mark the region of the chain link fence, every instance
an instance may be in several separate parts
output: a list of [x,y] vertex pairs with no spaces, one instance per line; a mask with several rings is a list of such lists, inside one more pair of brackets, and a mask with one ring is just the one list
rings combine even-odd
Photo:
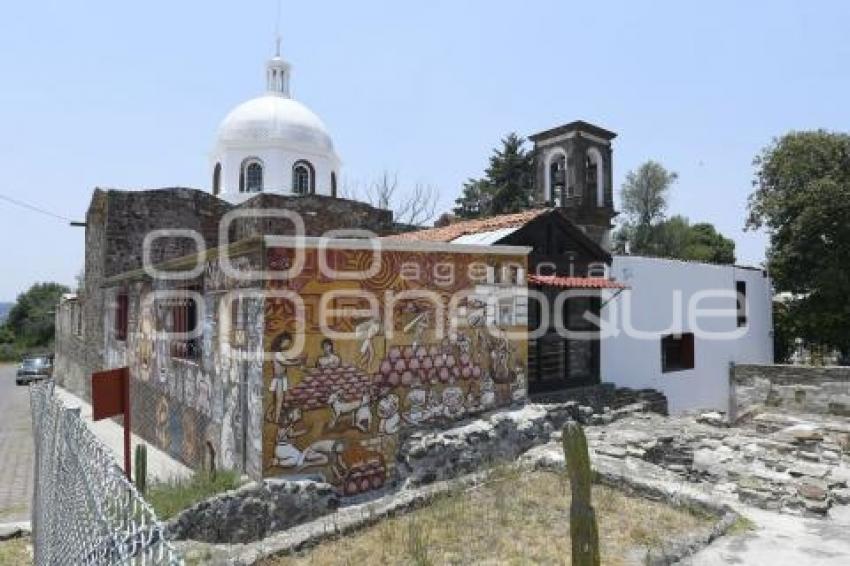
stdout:
[[157,520],[153,510],[128,480],[108,449],[95,437],[80,418],[78,409],[67,408],[53,396],[53,382],[47,381],[30,386],[35,452],[32,527],[35,565],[183,564],[182,559],[165,539],[162,525]]

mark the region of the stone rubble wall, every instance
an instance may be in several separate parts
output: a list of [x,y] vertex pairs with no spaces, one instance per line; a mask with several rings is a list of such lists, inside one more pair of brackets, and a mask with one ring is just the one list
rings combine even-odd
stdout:
[[206,542],[231,543],[244,543],[259,540],[270,534],[318,518],[334,511],[339,506],[339,499],[332,485],[305,480],[301,481],[267,480],[259,483],[254,482],[199,503],[185,510],[167,523],[168,538],[175,540],[184,540],[188,539]]
[[850,367],[830,366],[759,365],[739,364],[730,367],[731,402],[730,407],[732,420],[737,421],[764,410],[777,411],[790,413],[850,416]]
[[[548,442],[568,420],[589,424],[607,424],[636,413],[649,411],[650,403],[637,403],[614,409],[607,407],[597,413],[593,407],[572,401],[552,405],[528,404],[516,408],[497,411],[446,430],[420,430],[410,433],[401,440],[394,477],[384,491],[385,496],[403,498],[412,490],[480,472],[495,464],[512,462],[529,449]],[[184,511],[168,523],[169,536],[176,540],[192,540],[213,543],[249,543],[342,509],[362,504],[364,497],[341,498],[331,485],[309,481],[266,480],[260,483],[253,482],[239,489],[211,498]],[[629,393],[622,398],[632,398]]]

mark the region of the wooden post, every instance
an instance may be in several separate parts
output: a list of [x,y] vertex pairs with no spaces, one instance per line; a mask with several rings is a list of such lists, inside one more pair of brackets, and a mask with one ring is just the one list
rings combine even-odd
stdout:
[[586,437],[582,428],[578,423],[568,422],[563,429],[562,438],[565,460],[571,486],[570,531],[572,547],[572,566],[600,566],[600,560],[598,530],[595,512],[591,504],[592,475]]

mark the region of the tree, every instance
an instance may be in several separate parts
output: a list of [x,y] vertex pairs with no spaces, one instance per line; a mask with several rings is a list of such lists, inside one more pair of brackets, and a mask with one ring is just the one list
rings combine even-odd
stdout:
[[643,164],[635,171],[628,172],[622,187],[622,211],[626,219],[613,236],[614,250],[619,253],[630,253],[652,256],[726,264],[735,262],[735,242],[723,236],[710,223],[699,223],[692,225],[686,217],[679,215],[665,218],[669,189],[678,178],[677,173],[669,171],[660,164],[650,160]]
[[667,195],[671,186],[678,179],[678,174],[667,170],[660,163],[650,160],[643,164],[635,171],[629,171],[622,186],[621,197],[622,201],[621,210],[625,217],[623,232],[617,240],[628,239],[633,253],[648,253],[654,227],[663,220],[667,206]]
[[749,215],[746,225],[748,229],[765,228],[770,238],[767,259],[777,290],[789,292],[799,298],[788,305],[788,315],[803,338],[840,349],[845,357],[850,349],[850,272],[850,190],[850,135],[820,130],[790,133],[772,142],[753,160],[756,171],[754,190],[749,199]]
[[14,336],[17,343],[25,347],[34,347],[47,346],[52,342],[54,335],[54,315],[55,309],[62,295],[70,291],[66,286],[56,283],[37,283],[28,290],[17,297],[17,301],[10,311],[4,326]]
[[[375,207],[393,211],[393,219],[396,224],[406,227],[415,228],[426,226],[435,216],[439,193],[434,186],[418,183],[408,190],[400,190],[398,175],[385,171],[366,188],[364,197],[366,202]],[[347,198],[358,199],[360,195],[357,187],[346,185],[341,193]]]
[[477,218],[521,211],[533,207],[534,167],[532,154],[524,148],[525,140],[513,132],[501,140],[501,146],[493,151],[483,179],[471,179],[465,183],[460,197],[456,200],[455,215],[461,218]]

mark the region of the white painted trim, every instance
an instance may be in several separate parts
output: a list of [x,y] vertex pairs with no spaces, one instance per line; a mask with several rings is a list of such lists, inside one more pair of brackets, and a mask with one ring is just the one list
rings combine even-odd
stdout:
[[446,253],[470,253],[488,255],[527,255],[531,252],[532,248],[528,246],[497,246],[447,243],[443,242],[392,240],[380,238],[376,239],[372,238],[368,239],[361,238],[355,239],[287,236],[266,235],[264,239],[266,247],[292,247],[315,248],[322,246],[329,249],[356,249],[394,251],[437,252]]
[[[538,146],[543,147],[569,139],[576,137],[576,131],[567,133],[535,142]],[[581,133],[581,137],[606,146],[610,146],[610,141],[583,131]]]
[[597,164],[597,175],[596,198],[597,206],[602,208],[605,204],[605,169],[603,156],[597,147],[590,147],[587,151],[587,155]]
[[550,167],[555,156],[560,155],[564,157],[565,164],[564,164],[565,186],[568,180],[568,168],[567,161],[568,157],[566,152],[562,147],[557,147],[550,150],[546,153],[545,163],[544,184],[544,201],[549,202],[553,199],[551,181],[551,176]]

